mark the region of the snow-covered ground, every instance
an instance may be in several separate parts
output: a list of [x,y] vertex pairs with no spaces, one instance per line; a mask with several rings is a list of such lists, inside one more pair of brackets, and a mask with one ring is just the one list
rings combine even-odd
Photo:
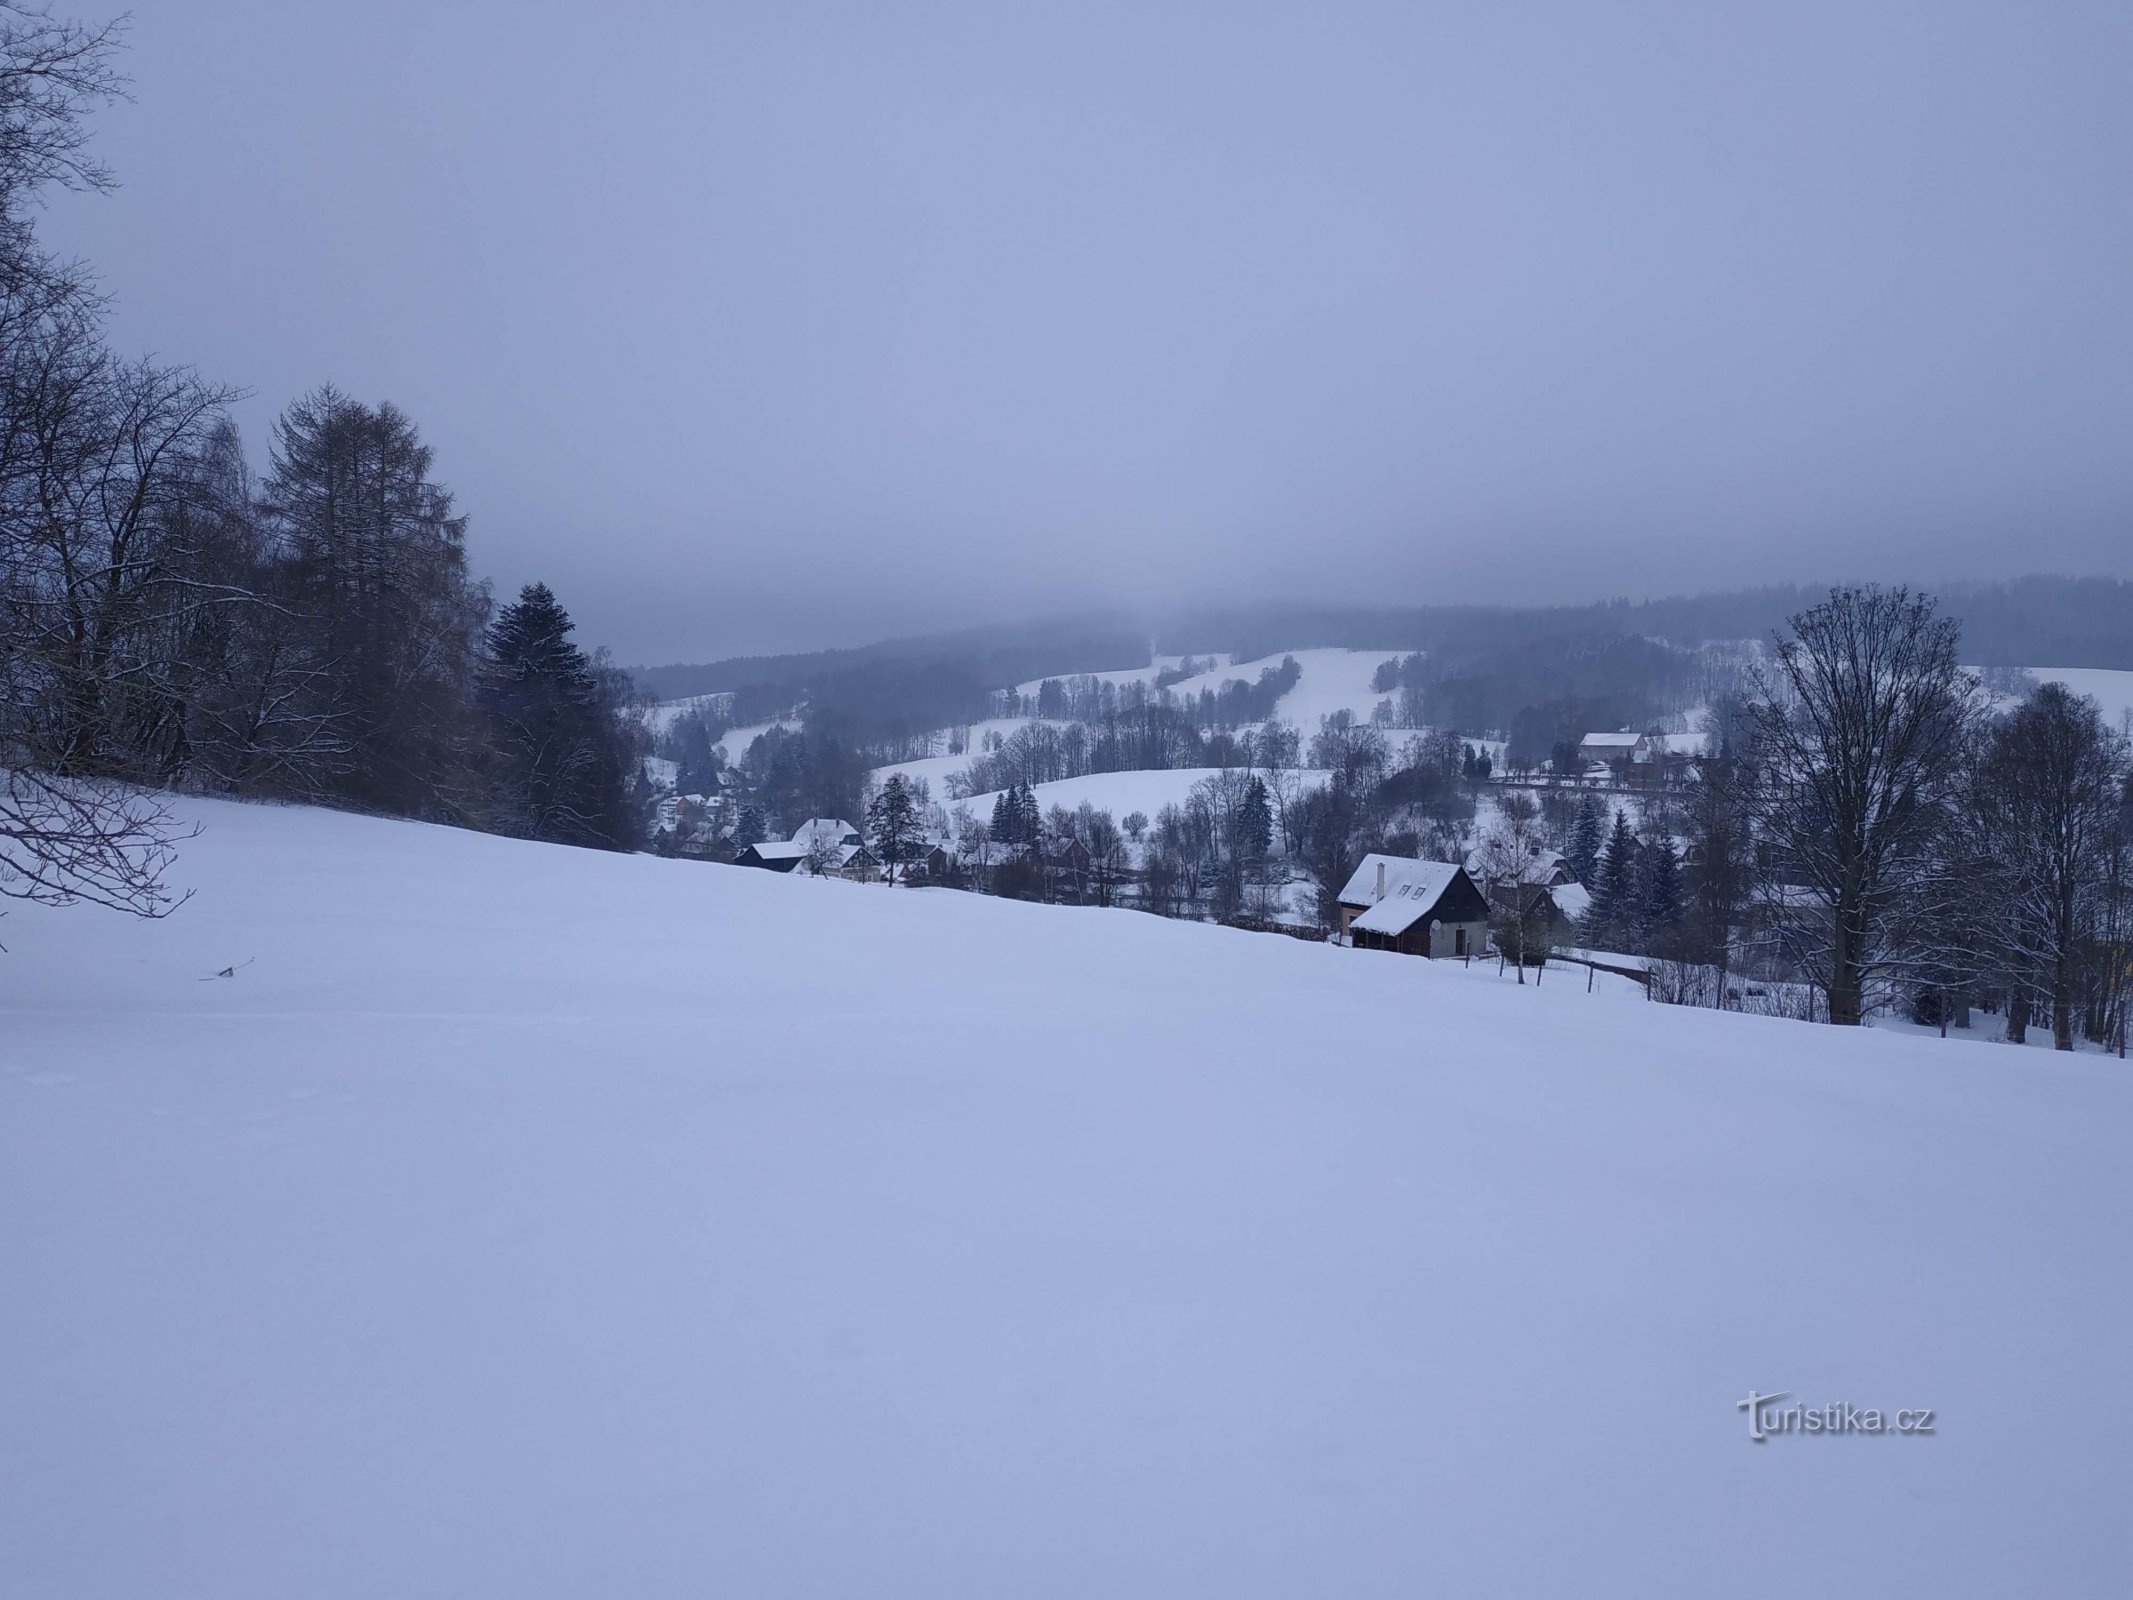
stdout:
[[756,739],[774,727],[793,729],[800,725],[791,719],[781,719],[773,721],[728,729],[717,742],[729,766],[739,762]]
[[1392,697],[1374,691],[1370,684],[1379,665],[1398,656],[1399,652],[1334,649],[1310,649],[1278,652],[1259,659],[1227,665],[1173,685],[1172,692],[1182,697],[1195,696],[1203,689],[1217,690],[1228,680],[1256,681],[1263,669],[1279,666],[1284,656],[1293,656],[1302,670],[1298,683],[1276,703],[1275,718],[1294,724],[1307,741],[1319,729],[1321,717],[1339,709],[1349,709],[1358,721],[1368,721],[1379,700]]
[[731,701],[731,693],[723,691],[659,702],[650,707],[646,715],[647,724],[655,734],[662,733],[675,721],[684,715],[693,712],[721,713]]
[[[1151,683],[1161,672],[1179,667],[1186,658],[1180,655],[1154,655],[1148,667],[1053,675],[1060,681],[1082,677],[1121,686],[1132,683]],[[1016,692],[1023,696],[1036,696],[1047,679],[1033,679],[1017,685]],[[1194,660],[1212,660],[1225,664],[1231,659],[1227,654],[1197,655]]]
[[[1583,986],[1146,918],[582,852],[314,811],[187,803],[206,826],[178,870],[197,898],[159,925],[84,909],[8,916],[0,1002],[0,1595],[34,1597],[921,1595],[2119,1595],[2133,1559],[2117,1384],[2132,1307],[2133,1169],[2123,1155],[2133,1084],[2117,1063],[1651,1006]],[[1932,1437],[1748,1437],[1749,1390],[1812,1405],[1934,1409]]]
[[2072,692],[2095,698],[2105,720],[2113,729],[2125,730],[2133,720],[2133,671],[2093,668],[2033,667],[2025,670],[2038,681],[2055,681],[2065,684]]
[[[989,719],[970,725],[965,752],[954,755],[946,754],[890,764],[874,769],[872,775],[876,782],[885,781],[890,774],[901,773],[908,779],[925,779],[935,800],[944,799],[947,777],[967,770],[981,752],[986,734],[996,733],[1004,740],[1027,725],[1044,719],[1018,717]],[[945,731],[940,737],[945,747]]]

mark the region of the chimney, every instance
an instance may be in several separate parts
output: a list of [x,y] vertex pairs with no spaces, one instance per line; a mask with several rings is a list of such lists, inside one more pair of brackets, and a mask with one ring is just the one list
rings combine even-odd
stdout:
[[1385,863],[1380,861],[1377,866],[1376,891],[1375,900],[1382,901],[1385,895]]

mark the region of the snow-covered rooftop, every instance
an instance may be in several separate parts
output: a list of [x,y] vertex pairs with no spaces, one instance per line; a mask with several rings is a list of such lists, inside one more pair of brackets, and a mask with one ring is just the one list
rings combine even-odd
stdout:
[[[1397,936],[1430,912],[1461,870],[1455,863],[1374,854],[1366,857],[1340,895],[1343,904],[1364,904],[1370,908],[1351,922],[1350,928]],[[1383,871],[1383,897],[1378,896],[1380,867]]]

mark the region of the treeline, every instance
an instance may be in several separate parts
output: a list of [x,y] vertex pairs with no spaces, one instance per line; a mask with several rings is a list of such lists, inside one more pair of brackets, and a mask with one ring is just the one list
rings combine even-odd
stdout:
[[1604,829],[1592,798],[1568,787],[1541,794],[1535,837],[1565,850],[1593,898],[1581,928],[1516,927],[1512,936],[1543,945],[1562,931],[1600,947],[1658,958],[1665,997],[1725,1004],[1744,983],[1792,984],[1815,997],[1815,1015],[1844,1024],[1890,1009],[1943,1028],[1968,1026],[1976,1008],[2003,1015],[2012,1039],[2045,1025],[2060,1049],[2080,1038],[2124,1047],[2133,960],[2133,770],[2125,737],[2106,723],[2095,703],[2048,682],[2007,706],[1960,668],[1961,630],[1929,597],[1870,588],[1838,591],[1793,619],[1768,671],[1682,787],[1653,798],[1636,827],[1620,812]]
[[996,729],[987,732],[969,766],[947,780],[949,795],[959,798],[1025,784],[1037,784],[1101,773],[1241,765],[1267,767],[1295,766],[1300,740],[1293,726],[1272,720],[1257,729],[1203,731],[1193,712],[1174,700],[1139,695],[1095,722],[1028,722],[1003,737]]
[[1476,735],[1494,733],[1507,737],[1512,758],[1538,763],[1566,741],[1572,748],[1589,732],[1650,725],[1699,704],[1739,693],[1751,658],[1748,654],[1682,649],[1646,637],[1572,631],[1503,638],[1397,658],[1382,665],[1372,681],[1375,691],[1391,698],[1395,725],[1448,727]]
[[[1420,651],[1463,657],[1512,641],[1556,637],[1647,635],[1682,645],[1766,638],[1827,595],[1827,585],[1793,584],[1637,601],[1618,599],[1576,606],[1538,607],[1467,605],[1396,608],[1283,604],[1194,612],[1161,620],[1153,630],[1174,649],[1229,652],[1233,659],[1254,659],[1279,649],[1315,647]],[[2079,665],[2133,669],[2133,582],[2101,577],[2030,576],[2010,580],[1949,583],[1938,590],[1943,613],[1959,624],[1970,663],[2000,666]]]
[[42,251],[31,223],[38,193],[52,186],[103,189],[111,178],[83,156],[86,109],[117,92],[113,34],[11,8],[0,12],[0,770],[0,893],[160,908],[156,873],[167,856],[168,816],[129,785],[298,798],[588,844],[634,846],[641,832],[628,789],[638,747],[623,676],[571,643],[568,614],[538,585],[498,613],[466,564],[465,523],[411,420],[389,404],[372,407],[325,388],[292,404],[276,423],[266,476],[255,483],[227,407],[234,395],[187,369],[120,357],[102,337],[102,302],[83,268]]
[[807,723],[851,743],[881,745],[984,719],[1002,686],[1065,673],[1142,667],[1151,660],[1147,634],[1114,619],[1068,619],[888,641],[852,649],[635,669],[636,683],[660,700],[730,691],[730,723],[750,726],[804,707]]
[[1301,679],[1301,665],[1291,656],[1284,656],[1280,663],[1262,668],[1255,678],[1228,679],[1190,695],[1177,694],[1173,685],[1216,671],[1215,663],[1188,661],[1158,673],[1152,683],[1138,680],[1120,683],[1089,674],[1043,679],[1034,695],[1007,690],[994,697],[990,713],[999,718],[1026,717],[1105,724],[1155,705],[1166,705],[1197,729],[1234,729],[1269,720],[1279,702]]

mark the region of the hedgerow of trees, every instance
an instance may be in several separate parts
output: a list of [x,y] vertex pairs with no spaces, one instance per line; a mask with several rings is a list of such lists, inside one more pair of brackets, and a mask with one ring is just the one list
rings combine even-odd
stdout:
[[642,816],[624,793],[641,745],[625,677],[571,643],[568,614],[538,585],[492,621],[489,590],[468,571],[465,521],[412,420],[388,403],[372,406],[325,386],[291,403],[275,426],[265,477],[255,482],[228,407],[236,392],[185,368],[122,356],[103,337],[104,300],[87,268],[44,251],[33,228],[39,195],[53,188],[104,191],[114,179],[88,152],[90,112],[126,89],[114,65],[119,32],[0,2],[0,896],[49,901],[89,900],[153,916],[171,907],[161,878],[185,832],[157,792],[175,790],[297,798],[621,849],[639,842]]

